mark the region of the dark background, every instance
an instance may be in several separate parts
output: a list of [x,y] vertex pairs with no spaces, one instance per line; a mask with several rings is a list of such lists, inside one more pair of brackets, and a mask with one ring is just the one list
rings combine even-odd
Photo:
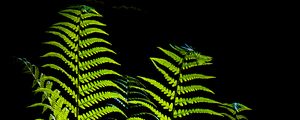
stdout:
[[[169,43],[180,45],[186,43],[192,46],[197,50],[206,55],[212,56],[214,64],[208,67],[208,73],[217,77],[209,88],[213,89],[218,97],[226,102],[233,101],[238,101],[255,110],[246,113],[250,120],[255,120],[272,117],[280,106],[282,106],[280,102],[274,102],[283,99],[285,95],[279,88],[286,87],[282,82],[278,82],[277,79],[284,81],[289,76],[281,76],[284,64],[288,63],[289,56],[288,52],[282,50],[286,44],[287,38],[284,27],[288,24],[281,24],[288,16],[281,5],[271,3],[237,2],[190,2],[176,1],[164,2],[152,0],[113,0],[101,2],[94,2],[91,0],[86,3],[96,8],[100,13],[104,15],[104,23],[108,24],[107,31],[110,35],[110,40],[113,45],[113,49],[119,54],[118,59],[124,69],[131,75],[143,75],[147,76],[147,69],[153,69],[148,58],[151,56],[156,56],[157,51],[156,46],[167,48]],[[2,31],[1,46],[2,54],[5,56],[2,63],[4,76],[0,79],[4,81],[1,86],[1,97],[5,106],[4,111],[4,115],[14,119],[20,118],[31,119],[34,112],[41,113],[25,106],[31,105],[34,98],[32,93],[30,77],[21,73],[22,65],[16,62],[14,57],[25,57],[32,61],[38,61],[41,49],[40,44],[44,39],[44,33],[51,24],[57,22],[57,12],[72,4],[79,3],[69,0],[42,0],[38,1],[12,1],[1,5],[9,7],[2,10],[1,14],[2,26],[4,33]],[[122,5],[137,7],[135,9],[124,9],[120,7]]]

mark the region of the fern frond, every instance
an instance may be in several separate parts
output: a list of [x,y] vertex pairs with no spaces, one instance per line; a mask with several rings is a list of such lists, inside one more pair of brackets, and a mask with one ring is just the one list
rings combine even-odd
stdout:
[[79,69],[83,71],[88,70],[93,67],[95,67],[102,64],[107,63],[118,65],[122,65],[112,59],[107,57],[100,57],[95,59],[94,59],[82,62],[83,63],[79,63]]
[[68,28],[73,30],[74,32],[78,32],[80,28],[79,29],[79,25],[76,25],[72,23],[68,22],[59,22],[52,24],[55,26],[63,26],[68,27]]
[[221,105],[218,107],[223,108],[229,111],[231,114],[235,115],[236,113],[236,112],[233,108],[225,106],[221,106]]
[[98,119],[110,113],[116,112],[117,113],[121,113],[122,115],[127,117],[125,113],[120,109],[117,107],[113,105],[109,106],[101,107],[100,108],[94,109],[85,113],[82,113],[84,114],[78,116],[79,120],[88,120],[92,119],[90,120]]
[[209,76],[201,74],[193,73],[195,74],[187,74],[180,76],[179,80],[180,82],[181,83],[186,82],[197,79],[211,79],[216,77],[212,76]]
[[179,64],[181,64],[183,61],[183,59],[176,54],[170,51],[164,49],[160,47],[158,47],[161,51],[170,57]]
[[84,20],[80,22],[80,26],[83,28],[91,25],[106,26],[106,24],[105,24],[95,20]]
[[164,66],[174,73],[175,75],[179,74],[180,68],[177,67],[168,61],[164,59],[158,58],[150,57],[151,60],[155,66],[156,68],[157,66],[155,62],[159,63],[160,65]]
[[215,94],[213,91],[208,88],[201,85],[192,85],[188,86],[177,86],[177,91],[178,95],[185,94],[190,92],[199,91],[203,91],[208,92],[214,94]]
[[61,10],[60,12],[67,13],[71,13],[76,15],[80,15],[81,13],[81,11],[80,10],[72,9],[63,9],[65,10]]
[[85,19],[93,17],[102,17],[102,15],[101,14],[89,13],[85,13],[80,15],[81,19]]
[[110,80],[97,80],[99,81],[90,82],[84,85],[81,85],[80,89],[79,87],[79,93],[83,96],[87,95],[85,94],[90,94],[90,93],[100,89],[101,88],[109,87],[110,86],[116,88],[122,92],[123,93],[127,93],[116,84]]
[[247,110],[252,110],[252,109],[243,104],[239,103],[240,109],[239,107],[239,112],[241,112]]
[[93,33],[99,33],[107,35],[110,35],[101,29],[99,28],[85,28],[87,29],[80,30],[79,33],[80,36],[83,37]]
[[121,95],[121,94],[114,92],[98,92],[100,93],[96,93],[88,96],[81,99],[80,99],[79,103],[79,107],[83,109],[87,108],[85,107],[90,107],[99,102],[102,101],[113,98],[116,98],[121,100],[125,102],[127,102],[126,98]]
[[74,91],[64,83],[55,77],[51,76],[46,76],[46,75],[42,78],[41,79],[53,81],[57,83],[71,96],[72,96],[72,98],[76,99],[77,97],[76,93],[74,92],[76,91]]
[[[132,113],[134,114],[130,116],[132,117],[128,118],[129,119],[135,117],[140,117],[144,116],[145,118],[150,119],[151,118],[151,119],[155,120],[153,119],[157,120],[161,120],[154,114],[149,112],[140,112],[136,113]],[[137,106],[139,105],[134,105]],[[151,117],[149,118],[150,115]],[[139,106],[141,106],[140,104]]]
[[131,117],[127,119],[125,120],[145,120],[145,119],[138,117]]
[[50,41],[48,42],[44,42],[44,44],[46,44],[54,46],[61,49],[61,50],[73,60],[75,60],[75,62],[78,62],[78,58],[77,60],[78,57],[75,53],[69,50],[67,49],[69,48],[67,48],[58,42],[54,41]]
[[177,80],[176,80],[170,76],[169,75],[166,71],[162,69],[155,64],[154,64],[156,68],[164,77],[168,82],[168,84],[172,85],[172,87],[175,87],[177,84]]
[[175,45],[169,44],[171,47],[172,48],[178,52],[182,55],[184,56],[188,54],[188,52],[184,49],[182,49],[182,48]]
[[63,41],[73,50],[75,51],[73,52],[77,52],[78,50],[78,46],[73,42],[65,35],[59,32],[55,31],[48,31],[46,32],[57,36],[61,38],[62,38]]
[[43,103],[35,103],[27,107],[42,107],[52,110],[50,111],[54,111],[54,110],[50,105]]
[[219,116],[223,117],[223,116],[222,114],[209,109],[178,109],[180,110],[175,110],[173,113],[174,118],[180,117],[179,118],[192,114],[207,114]]
[[99,38],[88,38],[84,40],[80,40],[79,43],[80,48],[85,48],[91,45],[91,44],[98,43],[104,43],[110,45],[111,45],[111,43],[103,39]]
[[129,98],[128,101],[142,101],[146,103],[150,104],[156,108],[158,107],[150,100],[149,101],[149,97],[148,99],[144,98]]
[[115,54],[116,54],[114,51],[108,48],[104,47],[95,47],[90,49],[84,50],[79,52],[79,57],[81,57],[83,59],[91,56],[101,52],[109,52]]
[[188,104],[201,103],[207,103],[216,104],[220,104],[220,102],[207,98],[203,97],[199,97],[185,98],[180,98],[176,97],[175,100],[175,106],[180,105],[180,106],[184,106]]
[[166,101],[159,96],[152,92],[152,91],[142,88],[138,87],[134,87],[134,88],[139,89],[146,92],[153,97],[153,99],[157,101],[162,107],[163,105],[163,109],[167,109],[170,113],[173,109],[173,103],[170,103]]
[[194,67],[206,65],[209,65],[213,63],[207,63],[200,60],[196,60],[198,61],[188,62],[186,62],[182,64],[181,68],[184,70]]
[[78,67],[74,65],[74,63],[66,59],[62,54],[54,52],[49,52],[40,57],[54,57],[58,58],[69,66],[70,69],[77,74],[78,74]]
[[79,75],[79,80],[81,83],[85,83],[98,78],[105,75],[112,75],[123,76],[113,70],[105,69],[99,69],[101,70],[94,71]]
[[170,120],[172,119],[168,116],[163,114],[152,106],[144,102],[140,101],[129,101],[130,104],[139,104],[143,106],[144,106],[150,110],[159,118],[161,119],[159,120]]
[[62,12],[59,12],[59,14],[63,16],[72,20],[73,22],[78,23],[79,23],[80,19],[80,18],[71,14]]
[[173,100],[175,96],[175,91],[173,91],[167,88],[163,85],[155,80],[148,78],[140,76],[138,76],[138,77],[154,86],[155,87],[161,90],[161,92],[162,92],[166,95],[168,96],[166,97],[170,97],[170,100]]
[[45,64],[41,67],[48,67],[54,69],[63,73],[68,77],[73,84],[74,86],[77,82],[77,79],[64,70],[64,69],[57,65],[53,64]]
[[49,28],[51,28],[59,30],[64,33],[75,42],[77,42],[79,40],[79,36],[75,33],[72,31],[68,29],[63,26],[56,26],[54,25]]

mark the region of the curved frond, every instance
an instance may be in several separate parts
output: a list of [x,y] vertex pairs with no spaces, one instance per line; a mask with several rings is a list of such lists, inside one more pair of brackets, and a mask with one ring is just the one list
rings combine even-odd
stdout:
[[70,79],[74,86],[75,84],[76,86],[77,80],[77,79],[71,75],[69,73],[59,66],[55,64],[45,64],[41,67],[48,67],[54,69],[63,73]]
[[80,26],[84,28],[85,27],[89,26],[90,25],[96,25],[101,26],[105,26],[107,25],[96,20],[84,20],[80,22]]
[[121,65],[119,63],[112,59],[107,57],[100,57],[98,58],[86,61],[79,63],[79,69],[83,71],[88,70],[93,67],[95,67],[105,63],[109,63],[117,65]]
[[248,120],[248,118],[246,116],[242,115],[238,115],[236,116],[238,120]]
[[138,77],[154,86],[155,87],[161,90],[161,92],[162,92],[169,97],[170,97],[171,100],[173,100],[175,96],[175,91],[170,90],[160,83],[155,80],[148,78],[140,76],[138,76]]
[[152,106],[144,102],[140,101],[129,101],[130,104],[139,104],[146,107],[150,110],[157,116],[159,116],[157,117],[161,119],[159,120],[170,120],[172,119],[168,116],[163,114]]
[[188,74],[182,75],[179,79],[180,83],[186,82],[197,79],[211,79],[216,77],[212,76],[209,76],[201,74],[193,73],[195,74]]
[[145,120],[145,119],[138,117],[131,117],[127,119],[125,120]]
[[58,26],[54,25],[49,28],[51,28],[59,30],[64,33],[70,38],[74,41],[72,42],[77,42],[79,40],[79,36],[74,32],[70,30],[69,29],[64,27],[65,26]]
[[99,107],[101,108],[94,109],[88,112],[84,113],[83,114],[78,116],[79,120],[97,119],[101,118],[106,115],[110,113],[117,112],[115,113],[120,113],[121,115],[126,116],[126,115],[122,110],[115,106],[111,105],[112,106]]
[[78,74],[78,67],[72,62],[65,58],[62,54],[54,52],[49,52],[40,57],[54,57],[58,58],[69,66],[70,69],[72,69],[72,71]]
[[153,63],[155,66],[156,67],[157,67],[156,62],[163,66],[164,66],[174,73],[175,75],[179,74],[180,68],[177,67],[168,61],[164,59],[151,57],[152,58],[150,58]]
[[179,64],[181,64],[183,61],[183,59],[176,54],[170,51],[164,49],[160,47],[158,47],[160,50],[170,57]]
[[59,12],[59,14],[63,16],[72,20],[73,22],[78,23],[79,23],[80,19],[80,18],[76,16],[69,13]]
[[109,52],[115,54],[116,54],[114,51],[108,48],[104,47],[95,47],[90,49],[84,50],[79,52],[79,57],[83,59],[89,57],[98,53],[105,52]]
[[52,76],[45,76],[41,79],[53,81],[59,84],[72,98],[76,99],[77,98],[77,94],[74,92],[76,91],[74,91],[64,83],[60,80]]
[[176,105],[184,106],[188,104],[201,103],[207,103],[216,104],[220,104],[220,102],[207,98],[203,97],[199,97],[185,98],[180,98],[176,97],[175,100],[175,105],[178,106]]
[[225,117],[227,117],[231,120],[237,120],[237,119],[230,115],[226,113],[220,113]]
[[58,42],[54,41],[51,41],[43,43],[46,44],[54,46],[61,49],[65,54],[69,56],[69,58],[70,58],[76,62],[79,62],[77,61],[78,59],[77,60],[78,56],[73,52],[69,50],[67,49],[69,48],[67,48]]
[[82,84],[83,83],[89,82],[98,78],[105,75],[114,75],[121,76],[121,75],[113,70],[107,69],[101,69],[99,70],[90,72],[84,73],[86,74],[82,74],[79,76],[79,80]]
[[93,33],[99,33],[107,35],[109,34],[107,33],[101,29],[99,28],[85,28],[87,29],[80,30],[79,33],[80,36],[83,37]]
[[99,102],[102,101],[113,98],[116,98],[121,100],[125,102],[127,102],[126,98],[124,98],[121,94],[114,92],[98,92],[100,93],[96,93],[83,98],[84,99],[80,99],[79,102],[79,107],[83,109],[87,108],[85,107],[90,107]]
[[201,85],[191,85],[189,86],[177,86],[177,91],[178,95],[184,94],[196,91],[203,91],[208,92],[214,94],[215,94],[213,91],[208,88]]
[[79,88],[79,92],[82,96],[86,96],[84,95],[89,94],[100,89],[100,88],[111,87],[117,88],[119,90],[123,93],[127,93],[116,84],[110,80],[99,80],[97,81],[90,82],[88,83],[80,86],[82,87]]
[[58,26],[63,26],[68,27],[68,28],[73,30],[74,32],[78,32],[80,28],[79,29],[79,25],[76,25],[72,23],[68,22],[56,22],[58,23],[54,23],[53,25]]
[[79,41],[79,44],[80,48],[85,48],[91,45],[91,44],[98,43],[104,43],[110,45],[111,45],[111,43],[103,39],[99,38],[87,38],[84,40]]
[[73,50],[75,51],[73,52],[77,52],[78,50],[78,46],[65,35],[59,32],[55,31],[48,31],[46,32],[57,36],[61,38],[68,46],[69,47]]
[[163,105],[163,109],[167,109],[170,113],[173,109],[173,103],[170,103],[166,101],[159,96],[154,93],[151,91],[143,88],[137,87],[134,88],[139,89],[146,92],[153,97],[153,99],[157,101],[162,107]]

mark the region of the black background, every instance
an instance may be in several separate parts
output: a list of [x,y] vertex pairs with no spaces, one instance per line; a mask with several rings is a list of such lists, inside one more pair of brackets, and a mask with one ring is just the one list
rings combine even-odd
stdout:
[[[214,57],[213,64],[208,70],[208,73],[217,77],[210,88],[214,90],[219,97],[225,101],[238,101],[248,106],[254,110],[247,113],[250,120],[257,120],[266,117],[266,118],[274,116],[272,110],[276,112],[281,103],[274,101],[282,98],[277,96],[286,96],[279,88],[287,87],[276,79],[283,81],[290,78],[280,75],[288,69],[281,68],[289,62],[289,53],[283,50],[289,40],[288,36],[285,32],[288,20],[288,12],[284,11],[284,5],[272,3],[236,2],[206,2],[176,1],[164,2],[152,0],[146,0],[142,1],[134,0],[113,0],[106,1],[102,4],[89,1],[88,4],[94,7],[104,15],[104,22],[108,25],[107,31],[110,35],[110,40],[114,48],[119,53],[118,60],[122,65],[123,69],[130,75],[143,75],[147,76],[147,69],[153,69],[148,58],[151,56],[156,56],[157,51],[156,46],[167,48],[169,43],[180,45],[187,43],[202,53]],[[21,73],[21,65],[15,62],[15,57],[25,57],[33,61],[37,61],[39,56],[40,44],[43,40],[44,32],[50,25],[57,21],[57,12],[76,2],[69,0],[41,0],[39,1],[12,1],[4,4],[1,6],[7,6],[1,13],[2,26],[4,33],[2,31],[1,46],[2,54],[5,56],[2,63],[5,77],[0,78],[3,82],[1,86],[1,99],[4,100],[4,115],[9,116],[13,119],[21,118],[28,119],[32,119],[33,112],[41,113],[25,106],[32,104],[33,97],[31,86],[32,81],[25,75]],[[112,8],[121,5],[133,6],[141,9],[141,11],[130,9],[129,10]]]

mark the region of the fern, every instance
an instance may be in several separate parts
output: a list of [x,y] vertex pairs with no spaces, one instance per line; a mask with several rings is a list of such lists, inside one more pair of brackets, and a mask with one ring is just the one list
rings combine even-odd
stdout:
[[197,96],[193,96],[193,93],[202,92],[206,92],[214,95],[214,92],[205,86],[193,84],[190,83],[191,81],[199,79],[207,79],[216,78],[213,76],[209,76],[198,73],[187,73],[186,70],[193,67],[210,64],[208,63],[211,59],[211,57],[202,55],[199,52],[186,50],[180,47],[171,45],[171,47],[177,51],[178,53],[173,52],[160,47],[157,48],[160,50],[169,57],[170,57],[172,61],[168,59],[163,58],[149,57],[155,67],[164,79],[166,82],[145,77],[139,76],[140,80],[146,83],[149,87],[153,87],[158,90],[166,96],[163,97],[158,95],[161,93],[156,93],[141,87],[137,87],[135,88],[146,92],[150,96],[152,101],[158,105],[155,106],[162,107],[158,109],[164,109],[168,111],[155,112],[151,110],[153,106],[140,102],[135,102],[136,104],[140,104],[146,107],[156,114],[161,119],[165,119],[180,118],[194,114],[208,114],[216,116],[223,116],[222,114],[211,109],[205,108],[195,107],[187,107],[190,105],[205,104],[209,104],[217,106],[222,103],[215,100],[209,98]]
[[[82,5],[80,6],[73,6],[59,12],[63,16],[71,20],[57,23],[52,25],[47,33],[55,37],[52,41],[44,42],[44,44],[58,49],[58,51],[51,50],[40,57],[47,60],[47,63],[42,66],[45,73],[39,80],[35,80],[41,85],[35,92],[44,92],[43,99],[47,98],[50,104],[42,103],[37,103],[30,106],[30,107],[41,106],[45,108],[43,110],[50,109],[54,115],[50,115],[55,119],[66,119],[71,117],[68,113],[69,110],[73,113],[73,117],[79,119],[99,119],[109,114],[116,113],[120,114],[124,118],[128,118],[124,110],[126,110],[127,98],[123,96],[125,92],[113,79],[123,76],[114,70],[108,69],[101,67],[104,64],[119,66],[120,64],[108,56],[101,56],[104,52],[113,54],[117,54],[115,52],[106,46],[99,47],[100,43],[105,43],[107,46],[112,44],[101,38],[93,37],[97,34],[102,35],[109,35],[100,27],[107,26],[99,21],[97,20],[102,17],[102,16],[92,8],[87,6]],[[46,89],[44,83],[49,82],[57,84],[60,87],[54,90],[50,89]],[[59,75],[46,72],[53,70],[63,74]],[[52,62],[52,58],[60,61],[58,62]],[[115,104],[111,104],[115,101],[119,101]],[[64,92],[63,96],[58,93]],[[123,108],[118,106],[125,106]],[[123,118],[121,117],[116,117],[117,118]]]

